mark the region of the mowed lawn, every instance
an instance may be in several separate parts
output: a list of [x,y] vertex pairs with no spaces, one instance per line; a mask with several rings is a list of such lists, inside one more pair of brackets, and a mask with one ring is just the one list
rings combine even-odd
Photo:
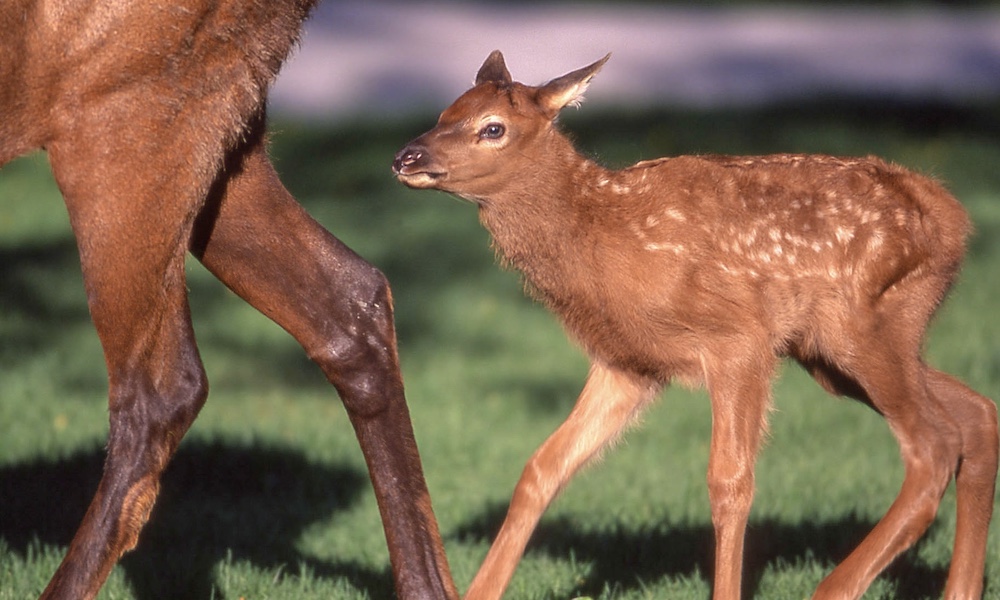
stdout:
[[[440,193],[410,191],[395,182],[388,169],[394,152],[436,119],[322,125],[274,124],[273,156],[286,184],[320,222],[387,273],[393,285],[407,394],[432,496],[458,586],[467,587],[502,519],[510,494],[528,456],[566,416],[585,378],[587,362],[545,310],[525,298],[517,275],[499,269],[472,207]],[[384,538],[362,458],[337,394],[291,338],[225,289],[192,260],[189,283],[195,326],[212,388],[209,400],[164,478],[162,494],[138,547],[115,568],[102,599],[231,599],[387,598],[393,593]],[[99,479],[107,427],[105,370],[100,348],[88,318],[74,242],[44,155],[36,154],[0,170],[0,600],[35,598],[53,573]],[[628,112],[587,109],[567,114],[564,121],[582,149],[612,166],[669,154],[811,152],[850,155],[876,154],[943,179],[968,208],[977,227],[960,281],[935,321],[928,342],[928,360],[996,400],[1000,395],[1000,112],[992,105],[960,108],[846,100],[754,110]],[[618,598],[708,598],[714,547],[705,483],[711,418],[705,392],[671,388],[614,450],[574,480],[545,516],[506,596],[511,599]],[[787,365],[776,382],[771,436],[758,461],[756,498],[747,540],[747,588],[756,598],[802,598],[856,545],[892,502],[903,478],[897,448],[882,418],[858,403],[829,397],[795,366]],[[950,488],[929,533],[879,580],[866,598],[937,598],[944,586],[954,532],[954,493]],[[987,597],[1000,598],[1000,525],[993,524],[987,567]]]

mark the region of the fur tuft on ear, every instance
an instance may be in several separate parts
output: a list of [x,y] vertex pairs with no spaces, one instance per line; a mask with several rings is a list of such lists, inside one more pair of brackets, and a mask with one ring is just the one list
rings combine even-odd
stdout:
[[539,105],[550,118],[554,118],[563,108],[569,105],[578,106],[583,99],[583,95],[592,79],[609,59],[612,54],[608,53],[605,57],[586,67],[574,71],[553,80],[536,89],[536,99]]
[[487,82],[491,82],[503,85],[512,83],[512,77],[505,64],[504,58],[502,54],[499,50],[494,50],[486,59],[477,74],[475,81],[475,85],[479,85]]

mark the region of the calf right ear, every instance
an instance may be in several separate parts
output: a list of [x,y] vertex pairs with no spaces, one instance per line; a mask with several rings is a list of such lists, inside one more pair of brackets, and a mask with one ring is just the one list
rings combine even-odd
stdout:
[[483,83],[491,82],[503,85],[512,83],[512,77],[505,64],[502,53],[498,50],[494,50],[487,58],[479,70],[475,80],[475,84],[479,85]]
[[583,100],[583,95],[592,79],[609,59],[612,54],[608,53],[605,57],[586,67],[579,69],[553,80],[538,88],[536,92],[536,99],[539,105],[550,119],[554,119],[561,109],[570,104],[577,105]]

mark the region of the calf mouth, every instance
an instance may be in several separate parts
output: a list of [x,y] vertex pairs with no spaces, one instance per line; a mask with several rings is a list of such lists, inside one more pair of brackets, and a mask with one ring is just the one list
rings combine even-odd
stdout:
[[434,170],[429,164],[428,155],[422,148],[406,147],[395,156],[392,166],[392,170],[397,179],[403,184],[413,188],[431,188],[436,186],[438,182],[446,176],[447,172]]

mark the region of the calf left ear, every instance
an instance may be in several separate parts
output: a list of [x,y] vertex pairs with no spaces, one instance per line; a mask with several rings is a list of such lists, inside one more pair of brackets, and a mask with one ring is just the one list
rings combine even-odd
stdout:
[[553,80],[537,88],[535,96],[536,101],[550,119],[555,118],[559,112],[568,105],[578,105],[583,99],[583,95],[592,79],[609,59],[612,54],[608,53],[605,57],[586,67],[574,71]]
[[491,82],[503,85],[512,83],[512,78],[505,64],[504,58],[502,54],[499,50],[494,50],[486,59],[477,74],[475,81],[475,85]]

